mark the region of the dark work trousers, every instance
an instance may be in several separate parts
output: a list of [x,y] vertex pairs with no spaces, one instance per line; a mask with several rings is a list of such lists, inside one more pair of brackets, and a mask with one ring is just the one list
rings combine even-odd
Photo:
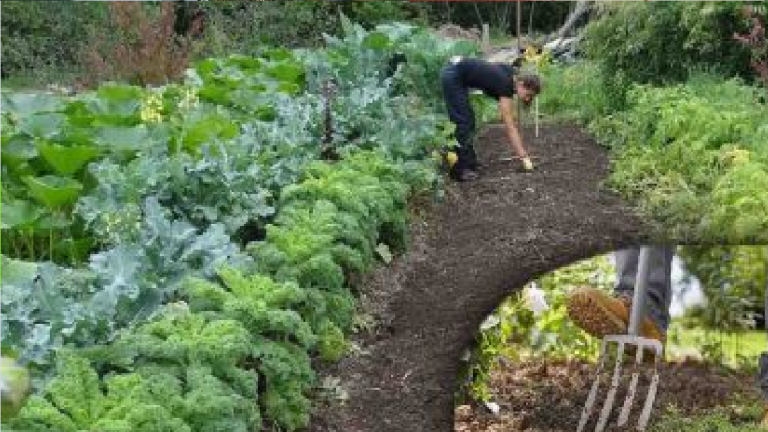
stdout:
[[477,170],[477,157],[472,143],[475,131],[475,116],[469,98],[469,90],[463,83],[455,65],[451,64],[443,69],[441,78],[444,97],[450,120],[456,125],[455,135],[458,145],[455,150],[459,160],[453,168],[454,173],[459,173],[467,169]]

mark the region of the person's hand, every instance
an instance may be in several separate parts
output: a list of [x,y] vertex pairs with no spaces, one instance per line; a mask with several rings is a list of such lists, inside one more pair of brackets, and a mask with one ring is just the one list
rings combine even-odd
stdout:
[[453,168],[453,167],[458,161],[458,156],[455,152],[451,151],[446,154],[446,160],[448,164],[449,168]]
[[530,158],[526,157],[522,159],[522,163],[523,169],[527,172],[533,171],[534,170],[534,166]]

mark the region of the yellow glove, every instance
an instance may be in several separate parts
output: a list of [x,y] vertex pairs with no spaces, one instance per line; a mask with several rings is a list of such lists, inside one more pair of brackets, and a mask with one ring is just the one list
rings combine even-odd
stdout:
[[532,171],[534,170],[534,166],[532,162],[529,157],[526,157],[522,159],[522,161],[523,167],[525,171]]
[[454,152],[448,152],[446,155],[446,159],[448,163],[449,167],[453,167],[457,162],[458,161],[458,157],[456,153]]

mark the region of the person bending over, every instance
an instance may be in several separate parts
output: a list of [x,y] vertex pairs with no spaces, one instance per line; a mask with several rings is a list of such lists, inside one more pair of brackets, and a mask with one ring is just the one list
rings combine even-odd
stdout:
[[478,163],[473,143],[476,121],[469,97],[470,90],[476,89],[481,91],[487,96],[497,100],[501,117],[506,127],[508,137],[513,150],[522,163],[523,170],[530,171],[534,168],[515,123],[515,119],[512,113],[512,99],[516,96],[527,106],[541,91],[541,82],[538,76],[533,74],[518,74],[512,65],[488,62],[481,59],[458,57],[451,58],[450,64],[443,69],[441,77],[444,97],[450,119],[456,126],[456,138],[458,145],[455,149],[458,159],[451,169],[450,177],[458,181],[470,181],[478,178]]

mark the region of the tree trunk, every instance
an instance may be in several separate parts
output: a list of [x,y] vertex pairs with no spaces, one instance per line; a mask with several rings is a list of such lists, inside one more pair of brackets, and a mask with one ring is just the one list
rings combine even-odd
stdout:
[[553,34],[547,37],[544,43],[547,43],[554,40],[563,38],[575,25],[583,15],[590,11],[592,2],[588,0],[578,0],[572,13],[570,14],[561,28]]
[[532,30],[533,21],[535,6],[536,2],[534,0],[532,3],[531,1],[531,6],[530,10],[528,28],[528,34],[530,38],[532,34]]
[[482,15],[478,6],[476,2],[472,2],[473,4],[474,9],[476,13],[478,21],[478,28],[482,29],[482,26],[484,22]]

